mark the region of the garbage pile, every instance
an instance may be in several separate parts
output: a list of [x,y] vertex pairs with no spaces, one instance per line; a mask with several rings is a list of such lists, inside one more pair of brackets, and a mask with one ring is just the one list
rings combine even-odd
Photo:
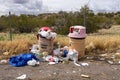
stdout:
[[78,61],[78,52],[74,49],[75,50],[69,49],[70,48],[66,46],[62,48],[58,48],[53,50],[53,54],[51,55],[47,52],[40,52],[38,49],[38,45],[34,44],[32,47],[31,51],[29,52],[31,53],[23,53],[19,55],[11,57],[9,62],[10,64],[11,65],[15,67],[20,67],[28,65],[30,66],[34,66],[39,65],[39,62],[48,62],[48,64],[56,64],[60,62],[60,63],[66,61],[71,60],[75,61],[73,62],[78,65],[77,63]]
[[[36,66],[40,64],[40,62],[48,62],[48,64],[53,65],[53,64],[62,63],[68,63],[69,60],[72,60],[75,65],[78,66],[89,66],[89,64],[87,63],[80,63],[79,65],[78,61],[79,57],[84,56],[84,52],[85,46],[83,45],[84,43],[86,34],[85,33],[85,28],[80,26],[74,26],[76,27],[71,27],[70,31],[71,30],[72,31],[70,36],[70,40],[72,41],[71,46],[68,47],[68,46],[61,47],[59,43],[57,48],[53,48],[53,41],[56,37],[58,35],[54,32],[53,32],[51,28],[47,27],[42,27],[38,32],[37,38],[38,40],[38,44],[33,44],[33,45],[29,53],[23,53],[19,55],[11,57],[9,62],[10,64],[11,65],[16,67],[20,67],[28,65],[31,66]],[[102,61],[106,61],[111,64],[116,64],[114,63],[120,64],[120,53],[116,53],[111,55],[107,54],[104,54],[103,56],[103,54],[96,57],[97,56],[87,57],[87,59],[97,59]],[[77,36],[73,36],[74,33],[72,32],[77,31],[79,34]],[[78,39],[74,38],[72,37],[79,37]],[[77,40],[77,44],[76,42]],[[79,42],[79,46],[78,44]]]
[[38,32],[37,36],[38,42],[38,44],[34,44],[31,49],[29,53],[23,53],[19,55],[11,57],[9,62],[10,64],[11,65],[16,67],[20,67],[28,65],[30,66],[34,66],[39,65],[39,62],[48,62],[48,64],[56,64],[60,62],[67,62],[69,60],[73,60],[74,64],[78,66],[81,66],[77,63],[78,61],[78,51],[67,46],[61,48],[61,47],[59,44],[58,47],[53,49],[53,41],[56,37],[58,35],[54,32],[53,32],[51,28],[47,27],[42,27]]

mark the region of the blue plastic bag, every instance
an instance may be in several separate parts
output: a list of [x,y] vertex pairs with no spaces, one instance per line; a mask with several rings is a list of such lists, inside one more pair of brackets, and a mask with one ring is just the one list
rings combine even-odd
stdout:
[[18,55],[10,58],[9,64],[13,66],[18,67],[26,66],[28,61],[34,59],[38,61],[38,60],[35,56],[34,54],[30,53],[25,53]]

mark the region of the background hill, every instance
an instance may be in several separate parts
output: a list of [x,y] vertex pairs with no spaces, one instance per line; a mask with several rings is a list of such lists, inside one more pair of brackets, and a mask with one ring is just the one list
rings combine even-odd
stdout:
[[87,31],[87,33],[92,33],[96,32],[100,29],[106,28],[110,28],[112,24],[113,25],[120,25],[120,12],[112,13],[98,13],[96,14],[86,6],[83,7],[79,10],[81,11],[72,12],[68,12],[60,11],[59,13],[55,13],[39,14],[38,16],[32,15],[28,15],[22,14],[19,16],[18,16],[14,14],[13,14],[9,16],[1,16],[0,19],[0,32],[8,32],[10,30],[10,26],[11,24],[12,32],[15,33],[28,33],[35,32],[41,27],[45,26],[49,26],[53,28],[54,28],[55,31],[59,34],[65,35],[69,33],[69,27],[75,25],[81,25],[86,27]]

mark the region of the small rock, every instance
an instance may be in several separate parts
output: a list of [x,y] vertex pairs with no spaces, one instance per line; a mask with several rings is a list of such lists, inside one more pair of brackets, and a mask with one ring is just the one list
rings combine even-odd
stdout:
[[85,59],[91,60],[95,57],[92,56],[90,56]]
[[68,73],[70,72],[65,72]]
[[119,69],[114,67],[113,69],[118,70],[116,69]]
[[53,76],[50,74],[48,74],[48,76]]
[[56,75],[58,73],[55,72],[52,74]]
[[120,65],[120,60],[118,62]]
[[76,71],[73,71],[73,73],[76,73]]

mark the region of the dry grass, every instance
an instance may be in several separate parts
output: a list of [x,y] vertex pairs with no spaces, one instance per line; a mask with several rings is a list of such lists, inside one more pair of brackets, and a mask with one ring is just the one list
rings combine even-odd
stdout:
[[120,25],[114,25],[109,29],[102,29],[98,31],[98,34],[104,34],[107,35],[105,34],[112,35],[120,35]]
[[98,35],[96,36],[87,36],[86,41],[86,45],[88,45],[92,42],[94,45],[96,49],[100,49],[104,50],[107,49],[111,49],[116,48],[120,46],[120,35]]
[[[4,57],[3,56],[7,58],[10,56],[22,53],[26,53],[29,52],[29,48],[35,43],[37,42],[35,38],[34,34],[19,34],[13,35],[13,39],[14,40],[10,41],[8,36],[6,39],[6,36],[4,36],[6,34],[3,35],[4,37],[4,39],[5,37],[4,41],[2,41],[4,40],[0,41],[0,54],[1,56],[0,57]],[[7,51],[10,53],[8,55],[4,56],[3,53],[6,52]]]
[[58,35],[56,39],[55,38],[54,42],[56,45],[58,42],[62,45],[60,46],[69,46],[69,37],[62,35]]
[[[10,56],[22,53],[29,52],[29,48],[35,43],[37,43],[36,34],[15,34],[14,33],[12,42],[10,41],[9,40],[9,35],[6,33],[0,33],[0,56],[1,60],[3,58],[9,58]],[[118,47],[120,47],[120,35],[118,34],[112,35],[114,34],[110,35],[112,34],[108,35],[88,35],[85,40],[86,40],[86,43],[85,44],[88,49],[88,51],[89,51],[94,48],[95,49],[104,50],[108,49],[106,50],[114,49]],[[61,45],[62,46],[69,46],[69,37],[60,35],[58,35],[56,39],[55,38],[54,42],[56,45],[59,41]],[[106,31],[105,30],[102,32],[107,33],[109,30],[109,34],[111,31],[111,33],[116,32],[114,31],[113,31],[110,29]],[[9,53],[9,55],[8,56],[4,56],[3,53],[6,51],[10,52]],[[118,30],[120,29],[116,29],[114,26],[115,29],[114,30]],[[120,27],[117,26],[117,28],[120,28]],[[92,42],[92,47],[91,45]],[[111,28],[113,29],[113,27]],[[116,31],[117,32],[119,31]]]
[[[32,39],[30,38],[32,37],[27,37],[29,36],[22,38],[19,37],[21,36],[17,37],[19,36],[15,36],[18,38],[15,38],[12,42],[10,41],[4,40],[6,41],[0,41],[0,50],[1,54],[6,51],[9,51],[9,56],[18,54],[22,53],[29,52],[29,48],[35,43],[37,43],[37,41],[38,40],[34,39],[35,37]],[[90,43],[94,43],[93,44],[95,47],[95,49],[106,50],[104,49],[109,49],[118,48],[116,47],[120,46],[120,42],[119,39],[120,41],[120,36],[116,35],[110,35],[112,36],[104,35],[105,36],[100,35],[98,36],[87,36],[85,40],[86,40],[86,46],[90,45]],[[64,36],[60,36],[58,37],[54,40],[54,44],[55,43],[57,44],[59,41],[62,46],[67,46],[65,45],[69,46],[69,37]],[[90,47],[89,49],[91,49]]]

